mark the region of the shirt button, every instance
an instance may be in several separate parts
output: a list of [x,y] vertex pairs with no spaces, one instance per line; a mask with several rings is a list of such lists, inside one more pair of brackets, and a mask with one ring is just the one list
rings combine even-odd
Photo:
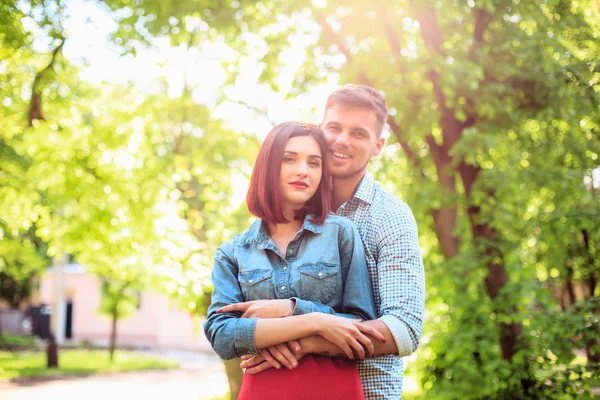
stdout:
[[281,289],[284,290],[286,289],[286,286],[282,286]]
[[320,271],[318,274],[319,277],[322,277],[323,275],[322,271],[321,273]]
[[253,280],[251,279],[247,282],[251,284],[253,283]]
[[288,254],[291,255],[295,252],[291,249],[289,251],[288,249]]
[[283,270],[286,270],[287,268],[287,266],[285,266],[284,265]]

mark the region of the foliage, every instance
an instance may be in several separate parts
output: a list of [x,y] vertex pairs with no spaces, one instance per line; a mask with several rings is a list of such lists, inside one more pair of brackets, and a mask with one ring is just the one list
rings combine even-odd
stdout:
[[[382,156],[373,162],[372,173],[388,189],[410,204],[418,221],[428,283],[427,316],[418,366],[427,398],[571,398],[584,395],[597,352],[600,243],[598,171],[600,83],[600,10],[597,2],[558,0],[505,0],[360,2],[356,1],[195,1],[182,2],[104,0],[100,2],[117,23],[112,39],[124,54],[143,51],[160,37],[190,53],[210,43],[224,44],[231,50],[219,60],[228,74],[227,85],[235,84],[247,55],[259,60],[260,81],[292,97],[308,92],[327,79],[372,85],[384,91],[392,112],[385,133],[389,143]],[[62,56],[64,9],[62,2],[27,2],[20,8],[0,1],[0,10],[10,10],[0,18],[0,90],[6,98],[0,102],[0,222],[6,238],[22,238],[33,229],[36,237],[48,245],[48,255],[71,254],[117,286],[144,274],[143,285],[157,285],[192,313],[201,314],[210,292],[210,264],[215,247],[250,223],[244,206],[233,200],[240,182],[245,182],[259,141],[229,129],[224,122],[213,119],[210,107],[193,102],[194,85],[185,75],[183,92],[172,97],[165,78],[158,94],[141,93],[136,87],[89,84],[78,79],[78,69]],[[281,86],[285,53],[299,36],[306,45],[299,56],[303,62],[286,90]],[[20,15],[30,16],[45,38],[45,46],[30,46],[33,33],[22,28]],[[585,348],[589,364],[575,363],[575,350]],[[6,245],[12,253],[34,258],[34,252]]]
[[17,336],[11,335],[5,332],[0,332],[0,346],[32,346],[34,343],[34,336]]
[[60,369],[47,369],[44,352],[0,352],[0,379],[10,379],[41,376],[60,376],[93,374],[97,373],[131,371],[151,369],[169,369],[178,367],[177,362],[142,355],[131,352],[117,351],[114,364],[110,362],[108,354],[104,351],[92,350],[63,350],[60,354]]

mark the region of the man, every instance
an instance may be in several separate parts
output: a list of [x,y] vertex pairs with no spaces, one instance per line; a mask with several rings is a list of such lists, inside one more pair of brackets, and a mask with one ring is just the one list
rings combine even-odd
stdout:
[[[378,316],[377,320],[363,322],[372,326],[386,338],[385,345],[374,339],[366,351],[376,357],[358,360],[359,371],[366,399],[400,399],[402,392],[403,362],[401,357],[409,355],[416,350],[420,339],[423,319],[425,283],[416,223],[409,207],[386,192],[367,174],[368,160],[380,154],[385,142],[381,135],[388,113],[387,105],[383,96],[372,87],[349,85],[338,89],[329,96],[321,126],[325,133],[331,153],[328,162],[333,188],[333,208],[337,214],[351,219],[357,226],[364,244]],[[293,369],[301,355],[309,353],[336,356],[347,356],[348,352],[319,337],[309,337],[293,343],[279,345],[261,352],[261,356],[245,357],[242,366],[250,373],[259,373],[269,368],[283,365]],[[227,311],[244,311],[243,317],[272,317],[301,314],[316,311],[310,304],[299,299],[240,303]],[[365,352],[359,351],[356,358],[364,358]]]

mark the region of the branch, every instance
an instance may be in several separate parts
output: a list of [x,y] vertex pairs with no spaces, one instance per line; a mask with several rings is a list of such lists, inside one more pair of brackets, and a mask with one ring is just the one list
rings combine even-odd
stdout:
[[[311,9],[315,18],[317,22],[321,27],[324,33],[330,37],[334,38],[334,44],[336,44],[340,50],[340,51],[346,58],[348,64],[352,64],[354,57],[351,53],[348,47],[339,34],[335,33],[329,24],[326,20],[325,16],[319,11],[313,7]],[[358,69],[359,78],[359,82],[364,85],[373,86],[370,80],[362,68]]]
[[262,109],[256,106],[250,104],[243,100],[240,100],[228,99],[229,101],[242,105],[260,115],[264,117],[273,127],[277,125],[278,123],[269,117],[268,112],[266,109]]
[[[401,48],[400,41],[393,28],[393,24],[391,20],[390,15],[383,7],[379,7],[379,13],[383,22],[385,35],[386,35],[387,41],[396,57],[401,55]],[[407,73],[407,69],[403,62],[400,62],[400,71],[403,77]]]
[[483,43],[483,37],[491,20],[491,16],[489,14],[486,10],[482,8],[478,8],[475,12],[474,35],[473,33],[474,46]]
[[425,175],[422,168],[421,161],[412,150],[409,146],[405,139],[400,127],[392,116],[388,116],[388,124],[397,141],[401,146],[407,158],[413,165],[416,169],[420,171],[421,176],[425,177]]
[[28,125],[29,127],[33,126],[33,120],[44,120],[42,105],[42,92],[41,83],[44,77],[53,69],[54,63],[65,42],[65,38],[62,38],[60,44],[53,50],[51,60],[47,66],[36,74],[32,87],[32,93],[28,113]]

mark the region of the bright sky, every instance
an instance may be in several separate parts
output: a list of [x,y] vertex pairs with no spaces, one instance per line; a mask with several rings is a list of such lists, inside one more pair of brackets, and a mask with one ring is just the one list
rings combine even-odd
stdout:
[[[68,17],[65,26],[68,39],[64,48],[64,56],[81,68],[81,78],[98,84],[103,81],[119,83],[132,82],[143,90],[150,93],[159,90],[158,84],[161,77],[167,77],[169,95],[175,97],[181,93],[185,78],[190,88],[194,88],[193,97],[198,102],[214,108],[214,116],[227,121],[233,129],[256,134],[263,138],[274,124],[292,119],[318,123],[327,95],[337,87],[338,77],[332,75],[330,82],[294,99],[285,100],[285,94],[272,92],[268,86],[257,83],[260,73],[257,60],[244,60],[244,64],[235,86],[226,91],[228,98],[246,103],[258,110],[266,110],[268,117],[243,105],[229,102],[216,106],[217,99],[222,93],[226,76],[220,65],[220,59],[231,53],[223,44],[211,43],[187,52],[183,47],[171,48],[167,38],[156,39],[154,48],[138,51],[137,56],[120,56],[115,47],[109,43],[109,35],[117,29],[113,18],[101,9],[93,0],[68,0]],[[289,67],[282,71],[280,81],[281,87],[288,88],[296,68],[303,62],[306,37],[290,38],[291,50],[283,52],[281,56]]]

